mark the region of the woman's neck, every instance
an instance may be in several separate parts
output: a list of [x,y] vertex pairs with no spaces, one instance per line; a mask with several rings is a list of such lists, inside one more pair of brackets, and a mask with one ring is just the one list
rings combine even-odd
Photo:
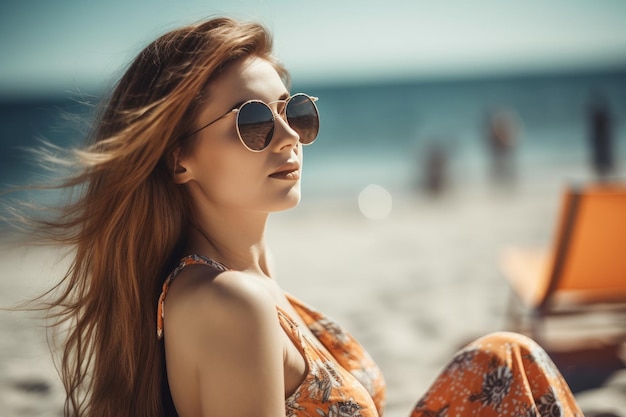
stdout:
[[195,213],[195,223],[190,227],[187,245],[187,251],[207,256],[223,264],[231,269],[251,272],[271,278],[271,269],[269,259],[269,253],[265,240],[265,229],[268,215],[264,214],[244,212],[230,210],[226,213],[215,214],[201,213]]

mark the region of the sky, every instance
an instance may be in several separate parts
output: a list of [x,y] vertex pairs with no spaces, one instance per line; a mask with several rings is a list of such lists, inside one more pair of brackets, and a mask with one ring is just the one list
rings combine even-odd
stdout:
[[80,0],[4,0],[0,6],[0,95],[56,93],[66,91],[94,91],[107,86],[118,77],[126,64],[149,42],[167,30],[210,16],[223,15],[260,21],[274,33],[276,53],[290,70],[295,81],[301,83],[348,83],[413,77],[425,79],[588,69],[621,66],[626,68],[626,1],[618,0],[440,0],[394,0],[378,1],[356,0],[323,0],[307,1],[285,0],[111,0],[96,2]]

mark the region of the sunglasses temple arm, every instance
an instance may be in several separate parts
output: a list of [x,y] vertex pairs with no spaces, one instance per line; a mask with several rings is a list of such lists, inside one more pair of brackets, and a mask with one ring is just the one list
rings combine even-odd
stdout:
[[240,109],[236,108],[230,110],[221,116],[216,119],[212,121],[193,131],[184,137],[185,138],[191,137],[192,136],[210,126],[223,118],[227,116],[231,113],[238,113]]

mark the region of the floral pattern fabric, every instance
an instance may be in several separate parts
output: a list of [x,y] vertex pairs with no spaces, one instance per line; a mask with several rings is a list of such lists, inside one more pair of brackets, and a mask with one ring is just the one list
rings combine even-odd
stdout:
[[[409,417],[505,416],[522,417],[583,416],[567,384],[544,350],[529,338],[515,333],[498,332],[479,339],[458,352],[414,408]],[[296,391],[285,400],[286,417],[382,417],[385,403],[385,383],[381,372],[366,350],[347,332],[331,319],[287,293],[288,300],[318,341],[312,340],[301,331],[297,322],[277,305],[277,312],[280,325],[302,354],[307,364],[308,373]],[[202,256],[192,255],[182,259],[178,266],[165,281],[158,305],[157,334],[162,337],[165,297],[171,282],[184,267],[193,264],[203,264],[219,270],[227,270],[223,265]],[[316,346],[322,343],[331,356]]]
[[320,343],[332,354],[331,358],[305,335],[300,330],[296,322],[277,306],[281,325],[304,356],[308,369],[308,374],[298,388],[286,401],[286,417],[377,417],[382,415],[385,401],[385,383],[381,372],[371,357],[353,337],[333,321],[294,297],[287,294],[288,300]]
[[497,332],[479,339],[458,352],[414,408],[411,417],[485,416],[542,417],[583,416],[568,386],[554,364],[543,349],[528,337],[508,332]]

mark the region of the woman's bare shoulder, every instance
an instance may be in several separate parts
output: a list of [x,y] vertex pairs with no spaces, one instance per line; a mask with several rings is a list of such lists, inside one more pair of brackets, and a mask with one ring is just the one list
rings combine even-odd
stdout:
[[165,328],[167,334],[174,327],[198,336],[208,331],[213,337],[223,332],[233,332],[233,327],[244,328],[251,326],[260,326],[262,320],[276,321],[276,303],[271,294],[261,281],[265,278],[244,272],[236,271],[215,271],[208,268],[191,268],[187,271],[182,271],[170,289],[165,307]]

